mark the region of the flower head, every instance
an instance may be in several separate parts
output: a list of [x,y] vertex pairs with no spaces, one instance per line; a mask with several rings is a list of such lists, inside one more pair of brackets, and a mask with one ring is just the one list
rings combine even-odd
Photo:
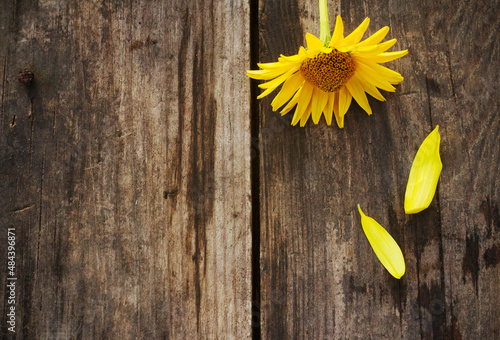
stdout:
[[377,88],[392,92],[396,91],[393,85],[402,81],[403,77],[398,73],[380,65],[406,55],[408,51],[384,52],[396,43],[396,39],[380,43],[388,33],[389,27],[384,27],[366,39],[361,41],[369,23],[368,17],[352,33],[345,37],[342,19],[338,16],[331,40],[324,28],[328,26],[328,20],[323,20],[326,6],[320,9],[322,14],[321,26],[322,24],[321,40],[309,33],[306,34],[307,49],[301,46],[297,55],[280,57],[277,62],[257,64],[262,70],[247,71],[247,75],[254,79],[270,80],[258,86],[265,90],[257,98],[264,98],[282,84],[281,90],[271,103],[274,112],[283,105],[282,116],[295,108],[292,125],[296,125],[300,120],[300,126],[304,126],[310,116],[316,125],[324,113],[327,124],[331,125],[333,115],[335,116],[338,126],[343,129],[345,116],[353,97],[370,116],[372,112],[365,92],[378,100],[386,101]]
[[361,223],[366,236],[375,253],[383,265],[395,278],[399,279],[405,274],[405,264],[402,252],[399,246],[389,233],[377,222],[372,218],[365,215],[358,204],[358,208],[361,218]]

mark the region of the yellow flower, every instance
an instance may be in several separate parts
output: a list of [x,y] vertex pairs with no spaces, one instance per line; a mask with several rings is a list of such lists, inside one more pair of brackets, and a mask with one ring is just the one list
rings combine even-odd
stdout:
[[439,126],[437,126],[426,138],[421,145],[413,161],[406,189],[404,206],[406,214],[412,214],[417,213],[427,208],[430,204],[434,196],[442,168],[442,164],[439,152],[440,142]]
[[365,215],[358,204],[358,209],[361,216],[361,223],[365,234],[369,242],[378,258],[383,265],[389,272],[393,276],[399,280],[405,273],[405,264],[402,252],[399,246],[389,233],[377,222],[372,218]]
[[370,116],[372,112],[365,92],[381,101],[386,101],[377,88],[392,92],[396,91],[394,85],[402,81],[403,77],[398,73],[378,64],[391,61],[406,55],[408,51],[384,52],[396,44],[396,38],[380,43],[388,33],[389,27],[384,27],[363,41],[361,40],[369,24],[368,17],[352,33],[345,37],[342,19],[338,15],[333,35],[330,40],[326,7],[320,0],[321,28],[321,40],[309,33],[306,34],[307,49],[301,46],[296,56],[282,56],[275,62],[258,64],[261,70],[247,71],[247,75],[254,79],[270,80],[258,86],[264,90],[257,98],[261,99],[269,94],[282,84],[282,88],[271,104],[274,111],[285,105],[281,112],[282,116],[296,107],[291,125],[296,125],[300,120],[300,126],[304,126],[311,115],[314,123],[318,125],[322,112],[330,126],[334,114],[338,125],[343,129],[345,116],[353,97]]

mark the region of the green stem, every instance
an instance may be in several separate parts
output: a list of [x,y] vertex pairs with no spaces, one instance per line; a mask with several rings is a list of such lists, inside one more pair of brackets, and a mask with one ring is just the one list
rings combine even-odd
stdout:
[[330,31],[328,13],[327,0],[319,0],[320,20],[320,40],[321,40],[327,45],[331,38],[330,37]]

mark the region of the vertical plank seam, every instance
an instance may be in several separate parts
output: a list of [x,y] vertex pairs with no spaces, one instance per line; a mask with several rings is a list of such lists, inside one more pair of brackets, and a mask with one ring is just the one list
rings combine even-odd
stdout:
[[[438,182],[435,195],[436,197],[437,208],[438,218],[439,216],[438,222],[439,228],[438,232],[439,246],[439,258],[441,274],[441,278],[440,280],[442,292],[440,298],[444,298],[442,302],[445,324],[447,319],[446,296],[446,291],[444,274],[444,255],[442,235],[442,223],[441,206],[439,193],[440,189],[440,183]],[[431,98],[429,90],[429,80],[430,79],[426,78],[426,91],[427,95],[430,127],[431,132],[434,127],[432,119],[432,109]],[[446,327],[443,327],[443,335],[446,339],[447,335]],[[419,289],[420,291],[420,284]],[[451,73],[450,76],[451,79]],[[454,96],[454,90],[453,94]]]
[[37,252],[36,260],[35,277],[35,284],[37,279],[38,273],[38,267],[40,255],[40,247],[42,218],[43,198],[43,189],[45,160],[45,149],[43,153],[42,164],[41,172],[40,187],[40,204],[38,220],[39,224],[38,229]]
[[29,164],[29,174],[31,174],[32,168],[33,151],[34,133],[34,114],[33,110],[34,104],[34,97],[31,97],[31,94],[29,90],[28,92],[29,100],[29,104],[30,106],[28,115],[30,119],[30,130],[29,149],[29,153],[30,157]]
[[[250,152],[251,200],[252,211],[251,220],[252,247],[251,254],[251,281],[252,285],[251,298],[252,302],[251,313],[251,318],[252,340],[261,340],[261,284],[260,261],[260,234],[261,230],[260,219],[260,171],[259,132],[260,128],[259,123],[259,118],[260,112],[257,97],[258,90],[256,82],[250,82],[250,135],[251,139],[250,148]],[[249,0],[250,13],[249,22],[250,68],[256,70],[260,52],[259,45],[259,0]]]
[[5,107],[4,104],[5,93],[6,79],[7,61],[8,53],[8,49],[7,51],[7,56],[5,56],[4,61],[3,69],[2,86],[1,104],[0,117],[0,126],[3,126],[3,119]]
[[[423,338],[422,315],[422,311],[421,308],[422,303],[421,301],[421,297],[420,286],[421,288],[420,279],[420,256],[421,255],[417,254],[416,259],[416,267],[417,287],[417,301],[419,320],[419,327],[420,339],[422,340]],[[413,228],[415,235],[415,239],[417,239],[415,228],[415,227]],[[420,252],[419,249],[418,252]]]
[[[442,229],[440,229],[440,251],[442,256],[440,260],[442,260],[442,284],[444,292],[444,299],[443,303],[445,316],[445,324],[448,322],[446,306],[447,308],[447,295],[445,274],[444,267],[444,252],[442,236]],[[456,108],[457,102],[457,97],[455,91],[455,87],[452,72],[451,66],[450,47],[447,33],[445,35],[446,43],[447,49],[446,47],[445,53],[448,65],[448,69],[453,99]],[[450,284],[449,288],[450,292],[449,297],[450,295],[449,304],[450,302],[449,321],[450,321],[449,325],[452,330],[450,336],[445,332],[444,336],[447,336],[453,338],[453,306],[453,286],[454,285]],[[438,181],[437,192],[437,200],[439,211],[439,216],[441,220],[441,206],[439,193],[440,191],[440,184]],[[470,166],[469,154],[467,155],[468,162]],[[449,282],[451,283],[451,276]]]

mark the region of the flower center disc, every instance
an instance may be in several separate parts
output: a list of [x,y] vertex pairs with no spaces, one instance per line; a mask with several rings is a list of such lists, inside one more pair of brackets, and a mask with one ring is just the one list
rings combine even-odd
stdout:
[[300,68],[300,70],[305,79],[325,92],[335,92],[343,85],[354,75],[355,67],[355,63],[348,53],[345,53],[334,50],[330,53],[322,53],[315,57],[304,61]]

